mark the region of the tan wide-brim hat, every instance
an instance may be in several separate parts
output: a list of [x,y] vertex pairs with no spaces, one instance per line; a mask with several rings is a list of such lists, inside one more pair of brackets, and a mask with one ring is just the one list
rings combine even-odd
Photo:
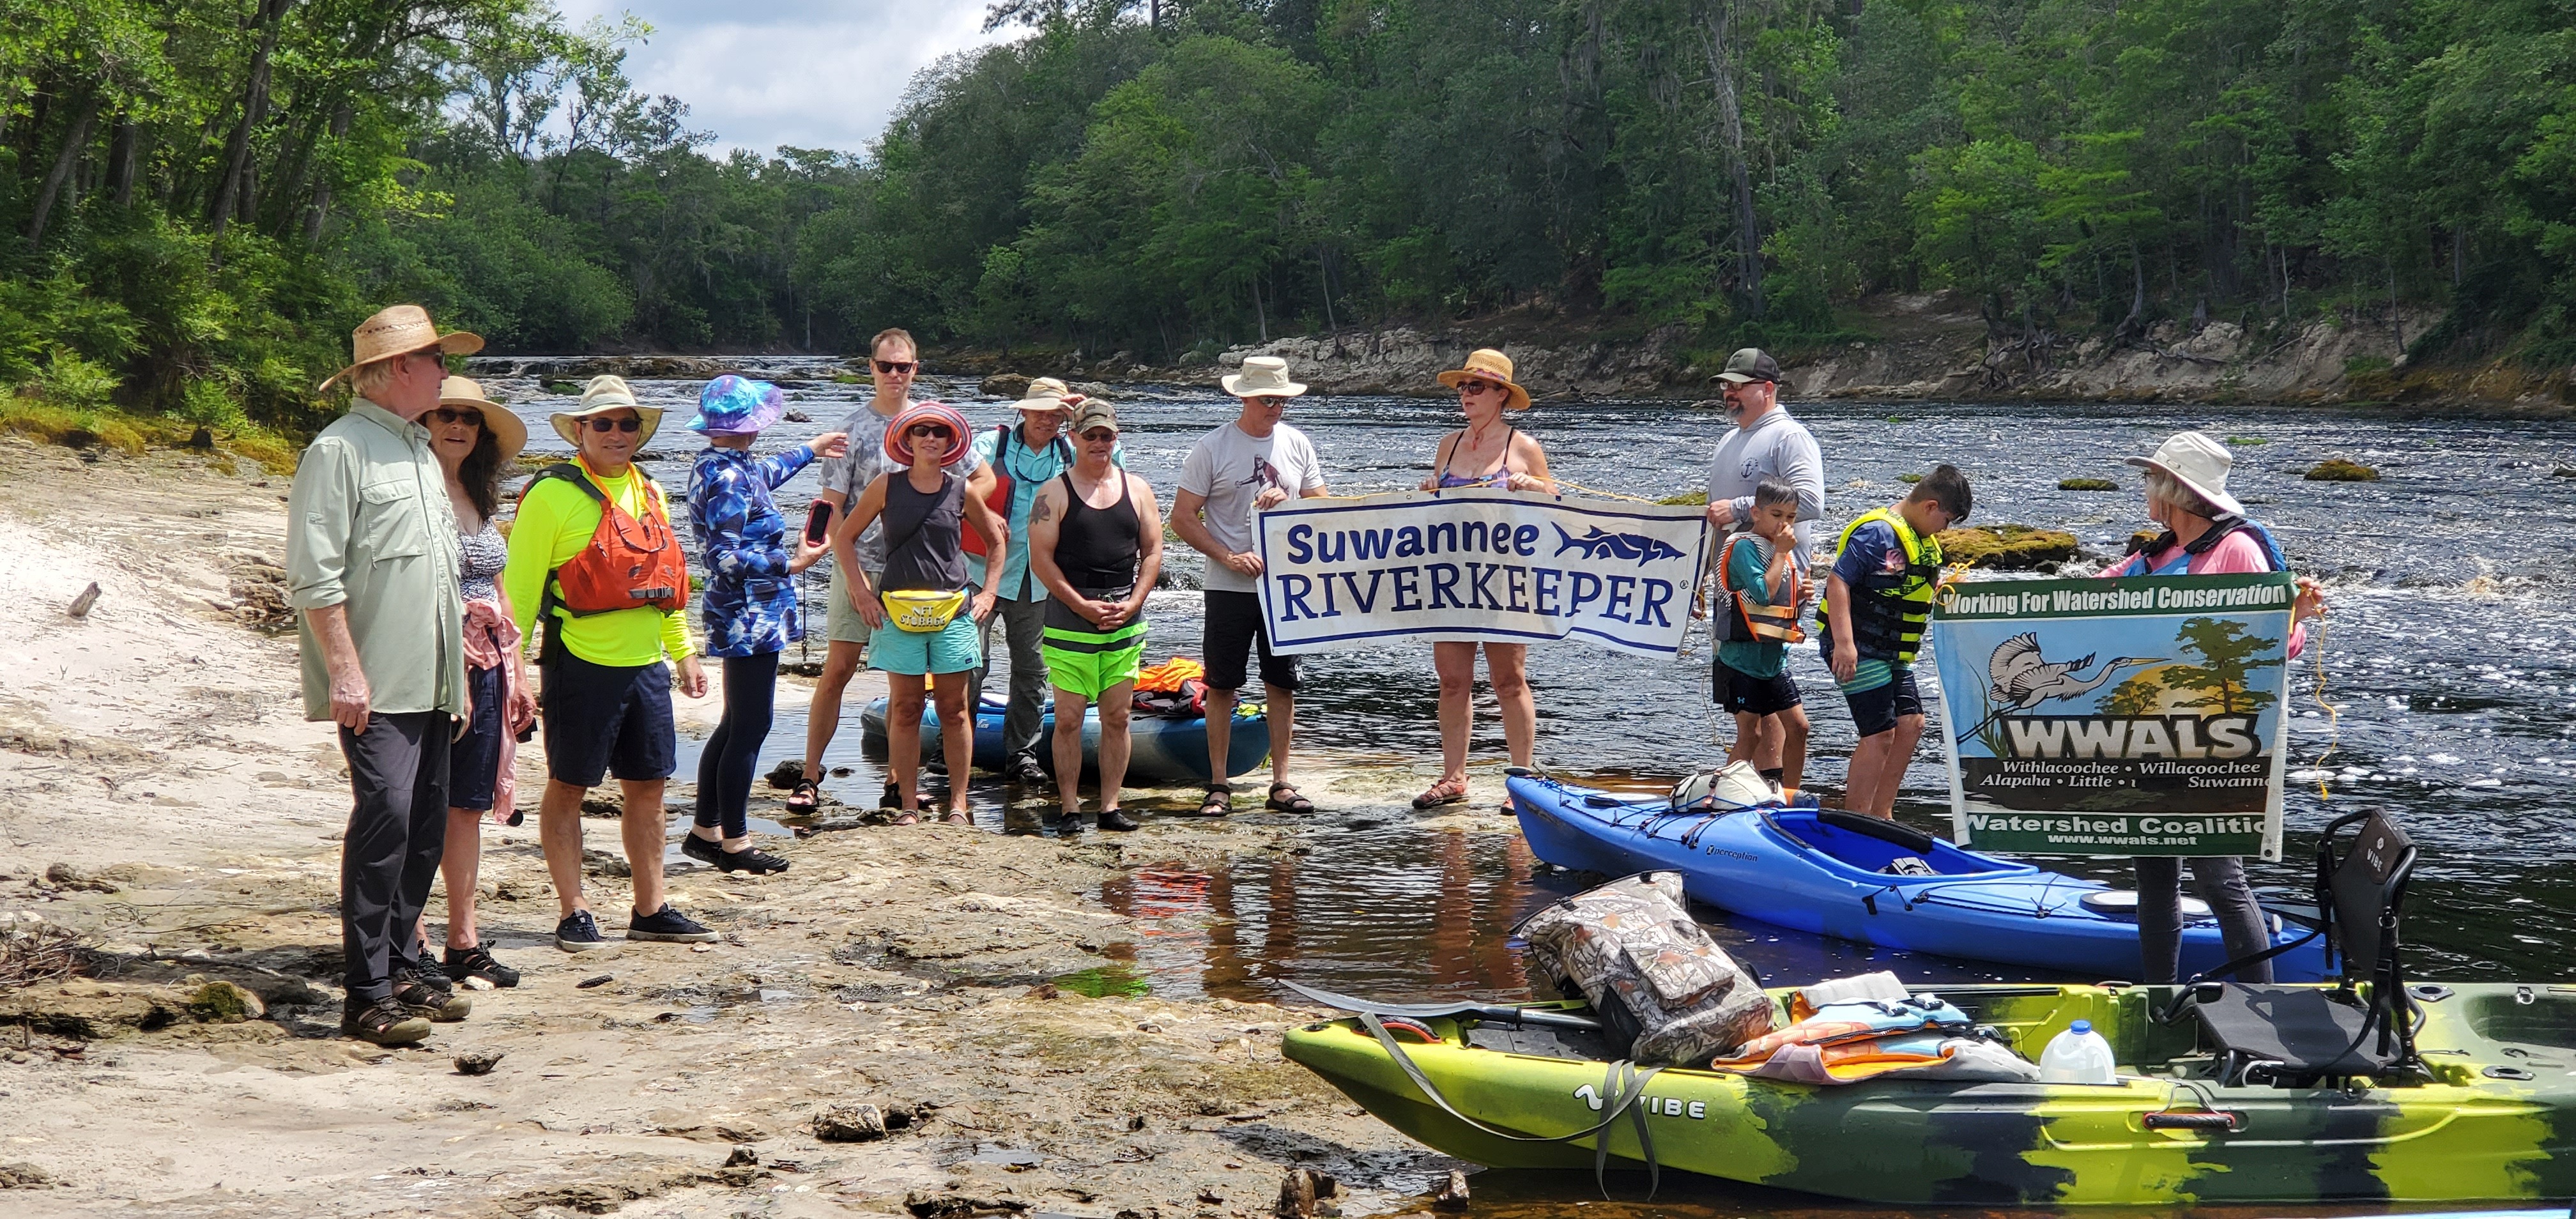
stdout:
[[478,335],[460,330],[439,334],[426,310],[416,305],[405,304],[388,307],[367,319],[353,331],[353,361],[317,386],[317,391],[325,390],[363,365],[434,347],[444,354],[469,355],[482,349],[485,341]]
[[1289,380],[1287,360],[1273,356],[1249,356],[1242,361],[1240,373],[1221,377],[1221,386],[1227,394],[1239,398],[1276,396],[1291,397],[1303,395],[1309,389],[1306,385]]
[[1436,378],[1440,383],[1454,390],[1461,381],[1473,377],[1501,384],[1507,389],[1506,410],[1527,410],[1531,400],[1527,390],[1513,381],[1514,364],[1503,352],[1493,349],[1478,349],[1469,355],[1461,368],[1440,373]]
[[2124,458],[2125,463],[2137,467],[2159,469],[2178,480],[2224,514],[2242,515],[2243,505],[2225,489],[2232,466],[2232,455],[2223,444],[2198,431],[2186,431],[2171,437],[2148,458]]
[[1051,377],[1039,377],[1030,381],[1021,400],[1015,403],[1015,409],[1025,412],[1066,412],[1072,410],[1082,397],[1073,393],[1064,381]]
[[631,409],[637,412],[642,425],[637,443],[638,452],[656,435],[663,413],[662,408],[640,403],[624,380],[616,375],[602,374],[587,382],[576,407],[570,410],[550,413],[549,421],[559,436],[576,449],[580,447],[580,433],[588,417],[621,408]]
[[490,400],[477,382],[463,377],[449,376],[442,382],[439,405],[444,406],[472,406],[481,412],[485,429],[493,434],[500,450],[501,463],[506,465],[524,449],[528,434],[526,424],[507,408]]

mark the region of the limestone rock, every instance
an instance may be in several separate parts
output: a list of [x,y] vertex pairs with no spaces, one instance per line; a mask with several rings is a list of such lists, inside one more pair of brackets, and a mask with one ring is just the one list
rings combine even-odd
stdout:
[[1965,562],[1984,570],[2013,571],[2038,569],[2043,564],[2056,564],[2076,556],[2079,547],[2072,533],[2016,524],[1961,528],[1944,530],[1937,536],[1946,558],[1953,563]]
[[206,981],[190,994],[189,1012],[203,1023],[241,1023],[266,1017],[266,1008],[260,997],[232,981]]
[[985,396],[1017,400],[1025,393],[1031,381],[1028,375],[1016,373],[996,373],[982,379],[978,386],[978,391]]
[[457,1074],[468,1076],[480,1076],[489,1074],[506,1055],[504,1051],[488,1050],[476,1050],[457,1054],[451,1059]]
[[815,1137],[826,1142],[863,1142],[883,1139],[887,1133],[887,1124],[884,1113],[874,1104],[834,1105],[816,1116],[813,1123]]
[[2380,475],[2376,469],[2347,459],[2333,458],[2321,462],[2310,468],[2303,477],[2308,481],[2335,481],[2346,482],[2379,481]]

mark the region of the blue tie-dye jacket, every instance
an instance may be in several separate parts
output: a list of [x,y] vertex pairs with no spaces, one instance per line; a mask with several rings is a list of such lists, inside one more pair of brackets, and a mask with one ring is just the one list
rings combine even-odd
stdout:
[[789,570],[788,524],[775,505],[771,492],[814,460],[812,448],[802,445],[772,457],[758,458],[746,452],[709,446],[693,462],[688,499],[689,517],[706,575],[701,605],[707,636],[707,656],[743,657],[778,651],[805,634],[795,577]]

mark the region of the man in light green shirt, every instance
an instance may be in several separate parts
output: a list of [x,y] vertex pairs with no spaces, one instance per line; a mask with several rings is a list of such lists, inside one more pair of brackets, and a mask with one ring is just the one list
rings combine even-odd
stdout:
[[431,1020],[460,1020],[471,1005],[451,992],[442,971],[421,969],[416,928],[442,858],[446,827],[448,760],[454,724],[466,718],[458,533],[442,470],[419,418],[438,405],[446,352],[471,353],[482,345],[471,333],[438,334],[424,310],[406,305],[387,308],[356,328],[354,362],[320,387],[348,377],[357,395],[348,413],[324,428],[300,460],[289,501],[288,597],[297,612],[307,719],[334,721],[351,776],[354,804],[344,836],[341,898],[346,996],[342,1034],[380,1045],[410,1044],[428,1036]]

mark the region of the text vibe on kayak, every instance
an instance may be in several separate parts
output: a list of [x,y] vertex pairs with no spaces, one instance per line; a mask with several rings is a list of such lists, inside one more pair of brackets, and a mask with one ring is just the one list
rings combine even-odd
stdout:
[[[1685,1117],[1691,1119],[1706,1119],[1707,1106],[1705,1101],[1648,1095],[1641,1103],[1647,1113],[1652,1116]],[[1584,1101],[1591,1110],[1598,1111],[1603,1108],[1603,1101],[1596,1087],[1587,1083],[1574,1089],[1571,1095]]]

